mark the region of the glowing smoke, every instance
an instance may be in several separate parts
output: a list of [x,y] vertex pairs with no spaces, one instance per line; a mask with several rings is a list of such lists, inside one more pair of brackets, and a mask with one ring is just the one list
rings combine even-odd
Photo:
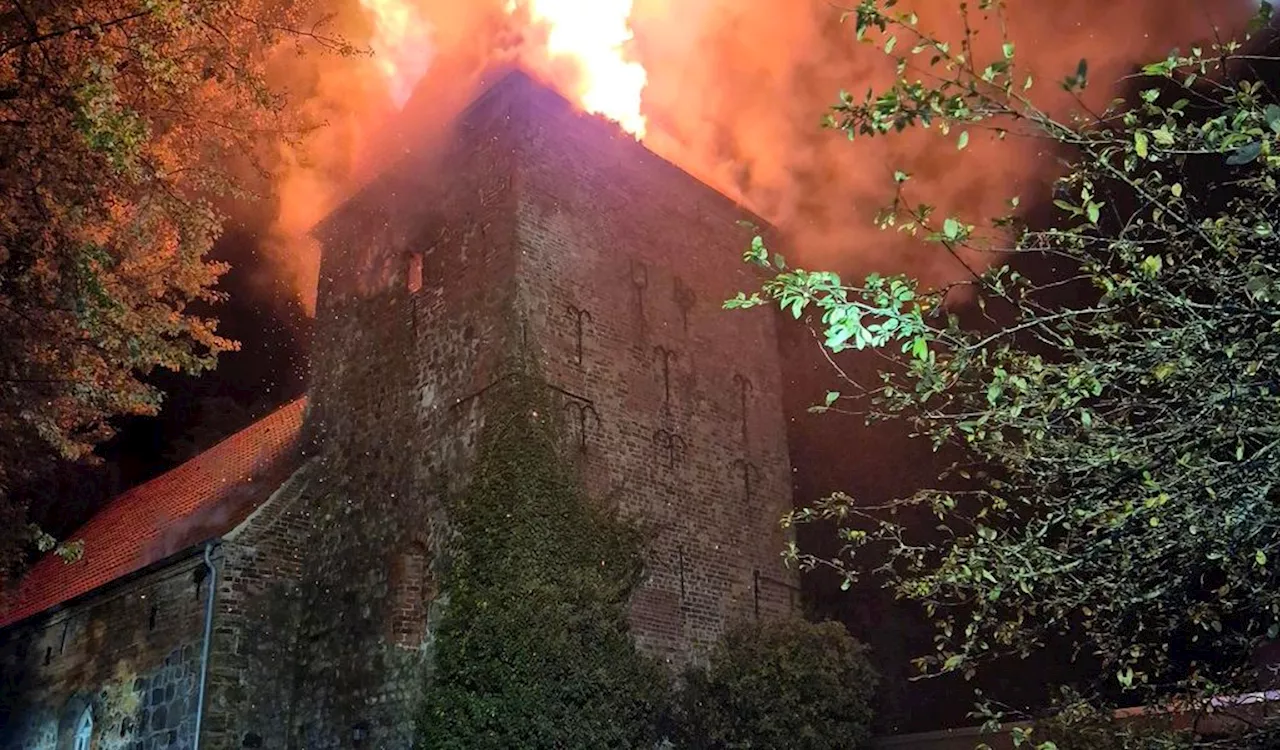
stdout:
[[[373,58],[309,59],[290,73],[300,80],[310,108],[330,124],[313,139],[306,158],[286,156],[276,188],[278,219],[266,246],[275,257],[283,279],[308,301],[313,293],[317,259],[305,231],[381,165],[411,144],[415,127],[451,117],[467,99],[469,82],[493,60],[523,59],[568,95],[645,133],[645,145],[753,208],[784,231],[801,263],[849,269],[907,270],[937,281],[959,273],[952,259],[933,256],[910,239],[873,228],[871,218],[891,195],[893,169],[911,171],[917,199],[975,218],[1000,214],[1007,197],[1045,178],[1055,166],[1037,142],[993,142],[976,136],[965,153],[933,133],[914,133],[855,144],[816,125],[841,88],[858,94],[888,81],[894,70],[881,52],[855,43],[851,26],[839,23],[840,9],[820,0],[634,0],[628,24],[616,22],[631,0],[468,0],[349,0],[338,16],[343,31],[381,51]],[[1253,12],[1254,0],[1231,0],[1209,8],[1199,0],[1134,0],[1108,3],[1071,0],[1054,3],[1012,2],[1008,24],[1020,58],[1046,93],[1084,57],[1090,60],[1091,102],[1105,102],[1116,90],[1107,86],[1141,61],[1206,37],[1213,22],[1231,31]],[[919,0],[911,4],[926,28],[952,40],[963,32],[957,0]],[[584,33],[599,46],[601,60],[585,70],[556,59],[562,44],[582,46]],[[408,102],[408,114],[388,126],[423,70],[437,88]],[[643,87],[642,111],[628,115],[616,103],[629,101]],[[998,39],[982,28],[979,45],[998,51]],[[395,18],[392,29],[377,22]]]

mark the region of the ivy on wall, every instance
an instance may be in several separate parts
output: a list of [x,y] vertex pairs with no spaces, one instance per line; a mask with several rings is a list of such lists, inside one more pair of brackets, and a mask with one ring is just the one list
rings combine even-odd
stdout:
[[475,468],[468,490],[450,501],[450,517],[457,535],[451,548],[452,560],[444,582],[450,598],[435,636],[432,675],[424,697],[417,745],[425,750],[506,750],[513,747],[582,750],[653,748],[659,739],[659,725],[668,703],[668,678],[659,664],[637,652],[628,633],[627,602],[641,580],[643,539],[638,529],[588,499],[579,488],[571,467],[559,456],[556,424],[542,382],[524,374],[486,395],[487,407]]

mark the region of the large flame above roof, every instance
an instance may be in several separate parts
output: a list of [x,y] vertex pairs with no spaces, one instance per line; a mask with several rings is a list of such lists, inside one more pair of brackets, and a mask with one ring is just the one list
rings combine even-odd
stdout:
[[[566,60],[573,64],[577,73],[576,90],[564,92],[576,100],[585,110],[612,119],[639,139],[645,134],[645,119],[641,111],[642,94],[647,82],[647,74],[643,66],[628,57],[626,49],[633,37],[630,21],[633,0],[523,0],[531,21],[546,28],[546,51],[553,61]],[[508,7],[514,12],[521,5],[513,1]]]
[[[561,93],[585,110],[614,121],[638,139],[645,135],[646,120],[641,111],[641,98],[649,78],[643,66],[629,56],[628,48],[633,38],[631,23],[633,0],[506,0],[504,11],[510,24],[527,32],[522,62],[560,89]],[[374,62],[385,80],[387,92],[397,106],[402,108],[433,59],[433,25],[416,0],[359,0],[372,26],[370,45],[375,55]]]

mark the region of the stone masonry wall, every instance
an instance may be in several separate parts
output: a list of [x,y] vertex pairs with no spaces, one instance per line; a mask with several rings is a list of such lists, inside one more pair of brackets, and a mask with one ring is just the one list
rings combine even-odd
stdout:
[[205,604],[209,589],[204,561],[198,554],[101,591],[90,599],[7,629],[0,639],[0,743],[2,750],[59,750],[71,747],[74,732],[86,707],[91,707],[94,724],[93,746],[96,750],[181,750],[192,746]]
[[780,562],[786,540],[778,521],[791,508],[790,475],[773,313],[765,310],[724,312],[721,302],[754,283],[741,257],[752,235],[737,222],[754,218],[606,123],[574,112],[562,99],[540,89],[527,88],[519,101],[517,186],[520,304],[538,343],[538,356],[550,380],[583,400],[568,404],[570,424],[582,431],[583,474],[595,494],[608,497],[655,531],[648,580],[632,604],[633,630],[642,646],[679,664],[701,655],[734,619],[783,616],[799,605],[796,579]]
[[306,462],[253,514],[223,538],[218,554],[224,561],[218,587],[210,659],[202,744],[211,750],[251,747],[286,748],[295,728],[299,674],[298,634],[299,588],[305,544],[311,535],[312,516],[304,492],[315,462]]
[[[440,507],[443,494],[461,483],[480,426],[482,393],[502,376],[502,363],[515,336],[509,312],[514,297],[513,202],[501,179],[502,156],[493,140],[459,138],[464,147],[406,162],[345,206],[318,231],[324,250],[312,362],[311,407],[304,430],[317,450],[291,502],[310,530],[296,559],[297,586],[262,587],[240,605],[261,630],[288,634],[265,652],[284,655],[273,661],[263,657],[239,659],[245,676],[227,690],[227,747],[251,732],[258,747],[335,747],[408,748],[413,741],[413,716],[428,665],[429,630],[448,529]],[[483,129],[503,112],[477,107],[457,126],[461,130]],[[288,681],[294,698],[268,704],[268,687]],[[280,559],[281,553],[257,549],[262,559]],[[262,706],[284,715],[274,725]],[[245,536],[245,551],[265,544]],[[422,275],[410,288],[409,267]],[[262,541],[278,534],[263,528]]]

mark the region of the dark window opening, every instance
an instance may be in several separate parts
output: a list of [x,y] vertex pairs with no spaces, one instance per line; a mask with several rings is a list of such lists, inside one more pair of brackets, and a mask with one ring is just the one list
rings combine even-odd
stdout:
[[202,565],[195,568],[193,572],[193,580],[194,584],[196,601],[200,601],[201,591],[201,587],[208,575],[208,570],[206,566]]
[[407,287],[410,294],[416,293],[423,287],[423,255],[419,252],[414,252],[409,255],[407,273]]

